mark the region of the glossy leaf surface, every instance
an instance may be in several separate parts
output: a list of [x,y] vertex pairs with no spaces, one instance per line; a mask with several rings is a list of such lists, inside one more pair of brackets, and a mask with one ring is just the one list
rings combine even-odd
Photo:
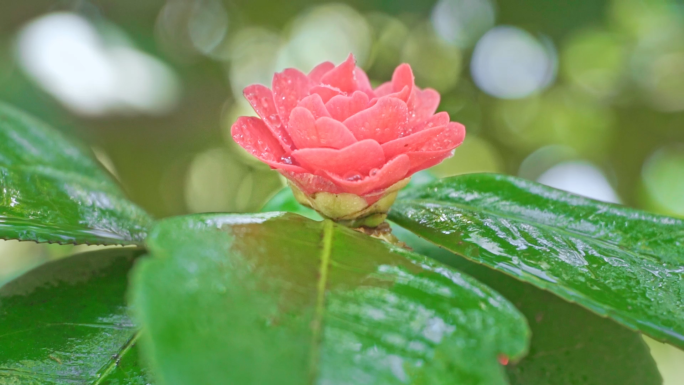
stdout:
[[485,286],[470,278],[427,259],[327,221],[316,222],[294,214],[270,213],[253,215],[199,215],[166,219],[155,226],[146,242],[153,257],[143,260],[135,270],[132,294],[139,321],[145,330],[142,347],[158,381],[164,384],[386,384],[437,384],[441,383],[504,384],[506,376],[497,361],[499,353],[517,357],[525,351],[528,333],[524,320],[511,304]]
[[608,316],[624,325],[680,347],[684,346],[684,221],[587,199],[514,177],[492,174],[470,174],[445,179],[407,192],[400,197],[390,213],[390,219],[411,231],[460,255],[552,292],[569,301],[579,303],[598,314]]
[[60,133],[26,114],[4,104],[0,104],[0,239],[13,239],[45,242],[99,244],[141,244],[151,220],[146,213],[127,199],[119,187],[109,176],[88,154],[86,150],[68,140]]
[[145,371],[137,363],[135,352],[136,329],[129,317],[125,299],[128,272],[141,250],[124,248],[89,252],[45,264],[0,288],[0,384],[142,384],[149,383],[145,377]]
[[498,291],[518,308],[528,320],[532,333],[529,352],[520,362],[510,362],[506,367],[511,385],[604,385],[609,384],[632,385],[657,385],[663,383],[658,370],[647,346],[639,333],[628,330],[608,318],[601,317],[575,304],[562,300],[557,296],[482,265],[476,264],[423,240],[403,229],[396,228],[394,233],[418,252],[465,272]]

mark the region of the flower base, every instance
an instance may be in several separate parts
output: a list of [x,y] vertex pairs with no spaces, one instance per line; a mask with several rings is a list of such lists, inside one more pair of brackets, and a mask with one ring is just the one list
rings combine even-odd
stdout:
[[297,201],[303,205],[313,209],[323,216],[343,225],[354,228],[363,226],[373,228],[383,223],[389,210],[396,198],[399,190],[407,185],[411,178],[406,178],[375,194],[369,194],[365,196],[361,196],[348,193],[341,193],[317,192],[310,195],[306,194],[292,182],[288,182]]

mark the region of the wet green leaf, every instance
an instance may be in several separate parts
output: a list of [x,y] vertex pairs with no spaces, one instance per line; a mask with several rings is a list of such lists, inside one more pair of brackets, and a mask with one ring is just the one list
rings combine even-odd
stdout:
[[145,371],[136,363],[135,352],[136,329],[129,317],[125,299],[128,272],[137,256],[142,252],[137,249],[124,248],[103,250],[80,254],[43,265],[0,288],[0,384],[145,384]]
[[493,174],[470,174],[446,179],[406,192],[395,204],[389,217],[407,229],[458,254],[549,291],[567,300],[582,305],[598,314],[608,316],[623,325],[684,348],[684,221],[583,198],[518,178]]
[[663,383],[649,349],[640,334],[620,326],[610,319],[601,317],[575,304],[569,303],[550,293],[481,265],[474,263],[421,239],[405,230],[398,228],[393,232],[417,252],[459,269],[498,291],[511,302],[527,317],[532,333],[532,337],[529,352],[521,361],[509,364],[506,369],[512,385],[604,385],[609,384],[632,385],[658,385]]
[[497,360],[499,353],[518,358],[525,350],[528,333],[523,317],[502,297],[469,277],[427,259],[327,221],[316,222],[294,214],[269,213],[253,215],[198,215],[165,219],[153,228],[147,242],[153,258],[143,260],[135,270],[132,296],[139,321],[145,330],[141,346],[158,380],[165,384],[342,384],[505,384],[505,375]]
[[100,244],[140,244],[151,221],[146,213],[127,199],[119,187],[97,163],[87,155],[87,151],[65,138],[62,134],[39,121],[7,105],[0,104],[0,239],[14,239],[44,242]]

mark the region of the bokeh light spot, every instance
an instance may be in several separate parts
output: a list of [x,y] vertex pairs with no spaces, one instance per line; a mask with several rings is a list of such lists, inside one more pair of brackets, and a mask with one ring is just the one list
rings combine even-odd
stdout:
[[581,93],[567,87],[556,87],[543,94],[519,100],[499,100],[494,111],[496,138],[503,144],[523,152],[533,151],[545,145],[564,144],[572,147],[582,155],[591,156],[604,152],[614,135],[615,116],[612,110]]
[[229,49],[229,56],[231,60],[228,67],[228,75],[232,92],[235,99],[244,105],[248,105],[242,94],[245,87],[252,84],[263,84],[270,88],[273,75],[275,71],[278,52],[283,43],[279,35],[271,31],[256,27],[248,27],[234,34],[230,40]]
[[681,144],[664,147],[656,151],[648,158],[643,167],[642,172],[642,177],[647,196],[649,208],[669,215],[684,217],[684,145]]
[[440,37],[446,41],[462,49],[468,48],[473,44],[486,32],[494,26],[496,18],[496,11],[495,6],[491,0],[439,0],[432,9],[431,20],[435,30]]
[[576,160],[577,161],[562,162],[552,167],[541,175],[537,180],[540,183],[559,189],[590,198],[606,202],[615,203],[620,203],[620,199],[602,171],[591,163],[586,161]]
[[442,92],[446,92],[455,86],[458,80],[462,64],[462,55],[458,48],[450,45],[436,35],[427,23],[413,29],[404,46],[401,59],[411,65],[416,79],[416,84],[420,87],[430,87]]
[[591,29],[581,31],[573,35],[564,46],[561,57],[561,70],[565,77],[583,90],[597,97],[607,97],[616,94],[624,80],[625,70],[628,66],[626,49],[624,41],[616,34],[600,30]]
[[505,99],[515,99],[525,97],[546,87],[554,80],[556,71],[556,57],[554,49],[549,44],[545,44],[527,32],[513,26],[500,26],[489,31],[479,40],[474,50],[471,62],[471,71],[473,79],[479,88],[493,96]]
[[102,115],[112,113],[137,113],[160,114],[168,112],[177,102],[180,95],[179,83],[173,71],[165,64],[152,56],[127,45],[119,38],[116,45],[107,44],[97,30],[88,20],[72,13],[51,13],[29,22],[19,33],[17,43],[19,61],[22,67],[35,82],[74,112],[86,115]]
[[322,61],[331,61],[338,64],[344,61],[350,53],[354,53],[358,66],[363,66],[368,58],[372,42],[370,29],[364,17],[351,7],[343,4],[328,4],[312,8],[303,13],[291,22],[288,37],[288,43],[282,47],[278,57],[276,69],[280,70],[291,67],[307,72]]
[[430,169],[431,172],[439,177],[444,177],[468,173],[485,172],[493,172],[495,173],[503,171],[503,163],[501,158],[495,147],[484,139],[473,135],[467,135],[463,144],[456,149],[453,157],[447,159],[440,164],[435,166]]
[[227,34],[229,18],[227,13],[219,0],[196,0],[192,6],[187,26],[190,39],[197,50],[205,54],[210,54],[221,44]]

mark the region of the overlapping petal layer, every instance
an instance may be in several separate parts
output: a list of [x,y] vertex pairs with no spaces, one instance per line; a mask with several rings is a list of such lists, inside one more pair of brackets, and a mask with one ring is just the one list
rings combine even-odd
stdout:
[[245,88],[245,96],[261,119],[253,117],[242,117],[232,126],[232,134],[235,141],[253,155],[278,170],[305,194],[324,192],[334,194],[355,194],[374,201],[383,196],[382,191],[417,172],[440,162],[451,154],[464,139],[465,126],[450,121],[447,112],[435,113],[440,100],[439,94],[430,88],[422,90],[415,86],[413,74],[408,63],[398,66],[390,81],[374,89],[364,71],[356,66],[352,55],[338,66],[328,62],[320,63],[308,75],[294,69],[287,69],[273,77],[272,91],[261,85],[253,85]]

